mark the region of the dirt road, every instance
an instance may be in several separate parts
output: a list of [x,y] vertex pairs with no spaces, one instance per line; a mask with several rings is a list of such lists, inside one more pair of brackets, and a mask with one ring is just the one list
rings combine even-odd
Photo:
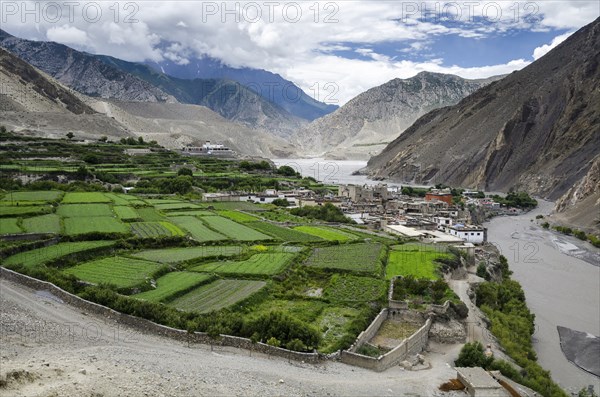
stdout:
[[432,369],[414,372],[395,367],[381,374],[332,361],[314,365],[288,361],[233,348],[216,348],[212,352],[210,346],[187,344],[156,336],[139,333],[104,318],[82,312],[61,302],[46,291],[35,291],[0,279],[0,372],[3,377],[9,372],[17,371],[0,390],[0,396],[195,396],[241,395],[260,396],[279,395],[294,396],[333,395],[356,396],[430,396],[443,395],[436,389],[440,384],[456,374],[449,365],[456,357],[460,346],[432,345],[426,359],[432,363]]

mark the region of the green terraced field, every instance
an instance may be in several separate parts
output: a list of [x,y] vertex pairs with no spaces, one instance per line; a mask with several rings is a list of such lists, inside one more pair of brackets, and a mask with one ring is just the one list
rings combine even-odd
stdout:
[[169,218],[173,223],[189,232],[195,240],[202,242],[207,241],[216,241],[229,239],[227,237],[210,229],[203,224],[199,219],[192,216],[180,216]]
[[27,233],[49,233],[60,234],[61,231],[60,218],[57,214],[48,214],[46,215],[37,216],[29,218],[26,218],[22,220],[23,227]]
[[50,202],[55,201],[61,197],[62,197],[63,193],[62,191],[30,191],[26,192],[17,192],[7,193],[2,199],[2,201],[15,202]]
[[293,253],[268,252],[252,255],[249,259],[242,261],[231,261],[215,262],[201,265],[190,269],[194,271],[220,273],[225,274],[246,274],[273,275],[277,274],[284,270],[291,262],[295,256]]
[[344,244],[326,247],[315,248],[310,256],[305,263],[306,265],[329,269],[352,271],[375,274],[381,270],[380,265],[380,259],[384,245],[377,243],[359,243],[357,244]]
[[204,313],[224,308],[246,299],[264,287],[266,283],[262,281],[238,280],[218,280],[209,284],[201,286],[169,303],[170,306],[183,310]]
[[67,192],[63,198],[62,202],[63,204],[80,203],[110,203],[113,201],[108,197],[103,194],[105,193],[97,192]]
[[237,211],[226,210],[222,210],[218,212],[218,216],[219,215],[240,223],[244,223],[251,222],[259,220],[259,218],[255,216],[247,214]]
[[172,236],[171,231],[166,228],[159,222],[136,222],[130,223],[131,231],[137,236],[142,238],[146,238],[166,236]]
[[214,208],[218,210],[233,210],[250,211],[248,212],[257,211],[264,211],[265,207],[260,206],[260,205],[248,202],[238,201],[233,201],[231,202],[207,202],[206,205]]
[[68,204],[59,206],[57,213],[63,217],[68,218],[91,217],[113,217],[114,215],[109,205],[105,204]]
[[344,275],[334,274],[324,292],[324,297],[333,302],[339,303],[354,302],[370,302],[378,300],[384,297],[388,287],[388,283],[384,280],[367,277],[358,277],[350,275]]
[[205,224],[223,234],[235,240],[242,241],[249,241],[268,240],[272,239],[271,237],[255,230],[226,218],[215,216],[206,216],[201,218]]
[[126,206],[114,206],[113,209],[118,218],[126,222],[128,221],[132,221],[139,220],[140,216],[136,210],[132,207]]
[[3,261],[3,265],[10,266],[20,264],[29,267],[35,267],[70,254],[113,245],[114,241],[87,241],[83,242],[67,242],[20,253],[14,255],[7,258]]
[[22,228],[18,225],[19,221],[19,218],[0,218],[0,234],[5,235],[23,233],[23,232]]
[[65,218],[64,221],[65,234],[70,235],[75,235],[98,232],[103,233],[119,233],[126,234],[131,232],[130,228],[125,224],[112,217],[94,216],[86,217],[71,218]]
[[104,283],[110,284],[120,288],[134,287],[142,282],[161,266],[156,263],[148,261],[121,257],[109,257],[103,259],[87,262],[65,270],[65,274],[71,274],[77,277],[78,279],[97,284]]
[[190,210],[184,211],[186,210],[182,211],[171,211],[166,214],[169,216],[208,216],[215,215],[215,213],[211,211],[205,210]]
[[[0,217],[6,216],[25,215],[43,214],[51,212],[51,207],[47,206],[18,206],[0,205]],[[1,204],[6,204],[5,202]]]
[[401,245],[393,246],[389,254],[386,270],[386,278],[390,279],[394,276],[403,276],[412,275],[418,278],[425,278],[433,280],[440,278],[437,272],[438,266],[434,260],[448,254],[436,247],[414,244],[406,244]]
[[198,247],[172,248],[149,250],[142,251],[134,254],[132,256],[139,258],[157,262],[173,264],[202,258],[217,257],[228,257],[240,255],[244,249],[240,246],[200,246]]
[[143,221],[148,222],[166,221],[166,217],[162,216],[157,210],[151,207],[144,207],[140,208],[137,208],[136,210]]
[[358,236],[341,230],[330,228],[323,226],[299,226],[294,228],[294,230],[304,233],[310,234],[321,238],[326,240],[333,241],[337,241],[344,242],[358,239]]
[[192,203],[182,202],[180,203],[175,203],[155,204],[154,207],[156,208],[163,211],[173,210],[184,209],[200,209],[203,207]]
[[134,298],[157,302],[164,302],[174,297],[182,292],[190,289],[201,284],[205,283],[214,278],[212,275],[192,272],[171,272],[161,277],[156,280],[156,288],[148,291],[133,295]]
[[280,226],[266,222],[251,222],[246,225],[266,234],[273,236],[273,237],[283,241],[296,242],[314,242],[323,241],[323,239],[317,236],[300,232],[296,230]]

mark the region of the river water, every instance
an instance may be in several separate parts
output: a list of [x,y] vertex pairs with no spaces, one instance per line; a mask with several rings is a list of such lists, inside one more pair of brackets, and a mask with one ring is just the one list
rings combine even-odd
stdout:
[[[588,385],[594,385],[596,392],[600,391],[600,379],[580,369],[566,359],[560,347],[557,325],[600,336],[600,251],[589,244],[542,228],[532,221],[538,213],[544,215],[551,212],[554,203],[539,200],[538,208],[523,215],[507,217],[496,217],[486,224],[489,241],[497,246],[508,259],[514,277],[523,287],[529,307],[536,317],[536,331],[534,335],[534,344],[540,364],[552,373],[553,378],[564,388],[570,391],[577,391]],[[281,159],[273,160],[278,166],[289,165],[302,174],[327,183],[354,184],[377,184],[363,175],[352,175],[353,172],[366,166],[366,161],[333,161],[316,158],[312,159]]]

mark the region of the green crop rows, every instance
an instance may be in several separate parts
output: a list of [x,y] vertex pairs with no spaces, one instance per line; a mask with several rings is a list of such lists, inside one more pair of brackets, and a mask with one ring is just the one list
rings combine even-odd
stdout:
[[134,287],[142,282],[158,269],[159,264],[152,262],[143,260],[120,257],[110,257],[85,263],[66,270],[65,273],[73,275],[82,280],[97,284],[103,283],[113,285],[119,288]]
[[188,231],[195,240],[202,242],[209,241],[213,241],[226,240],[227,237],[210,229],[203,224],[199,219],[192,216],[179,216],[169,218],[173,223]]
[[240,255],[243,250],[241,246],[202,246],[198,247],[178,248],[173,248],[150,250],[143,251],[133,254],[134,257],[164,263],[168,263],[173,264],[202,258],[217,257],[228,257]]
[[266,222],[252,222],[247,224],[247,225],[264,233],[272,236],[278,239],[283,241],[298,242],[310,242],[323,241],[323,239],[317,236],[300,232],[300,231],[279,226]]
[[227,236],[234,240],[243,241],[269,240],[272,238],[253,229],[223,217],[215,216],[202,217],[202,221],[210,227]]
[[327,240],[332,241],[336,241],[345,242],[351,240],[355,240],[359,237],[348,232],[322,226],[298,226],[293,229],[303,233],[310,234],[321,238]]
[[312,254],[306,262],[306,265],[320,268],[352,271],[375,274],[379,274],[381,267],[381,260],[383,245],[379,244],[361,243],[356,244],[346,244],[324,247],[315,248]]
[[161,277],[156,280],[156,288],[132,296],[139,299],[159,302],[163,302],[172,298],[182,292],[199,285],[205,283],[213,278],[211,275],[189,272],[171,272]]
[[83,242],[67,242],[16,254],[7,258],[2,263],[7,266],[22,265],[28,267],[35,267],[62,257],[67,255],[113,245],[114,241],[85,241]]
[[266,283],[262,281],[238,280],[218,280],[210,284],[201,286],[169,303],[169,305],[182,310],[198,312],[203,313],[224,308],[246,299],[261,289],[265,287]]
[[284,270],[286,266],[288,266],[295,255],[291,253],[268,252],[252,255],[249,259],[242,261],[228,261],[211,263],[198,266],[191,269],[195,271],[221,273],[224,274],[249,274],[272,275],[277,274]]

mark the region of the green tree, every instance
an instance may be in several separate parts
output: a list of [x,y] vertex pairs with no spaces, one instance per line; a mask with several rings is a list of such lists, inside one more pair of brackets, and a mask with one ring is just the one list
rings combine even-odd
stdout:
[[190,168],[184,167],[183,167],[178,170],[177,175],[182,176],[193,176],[193,172]]
[[474,342],[470,343],[467,343],[463,346],[455,363],[456,367],[480,367],[486,369],[491,365],[493,361],[493,357],[486,357],[484,353],[484,348],[480,342]]
[[73,132],[68,132],[66,135],[66,136],[70,141],[74,136]]
[[280,207],[287,207],[291,205],[289,201],[286,199],[285,198],[283,199],[277,198],[279,199],[275,199],[272,203],[273,204]]

